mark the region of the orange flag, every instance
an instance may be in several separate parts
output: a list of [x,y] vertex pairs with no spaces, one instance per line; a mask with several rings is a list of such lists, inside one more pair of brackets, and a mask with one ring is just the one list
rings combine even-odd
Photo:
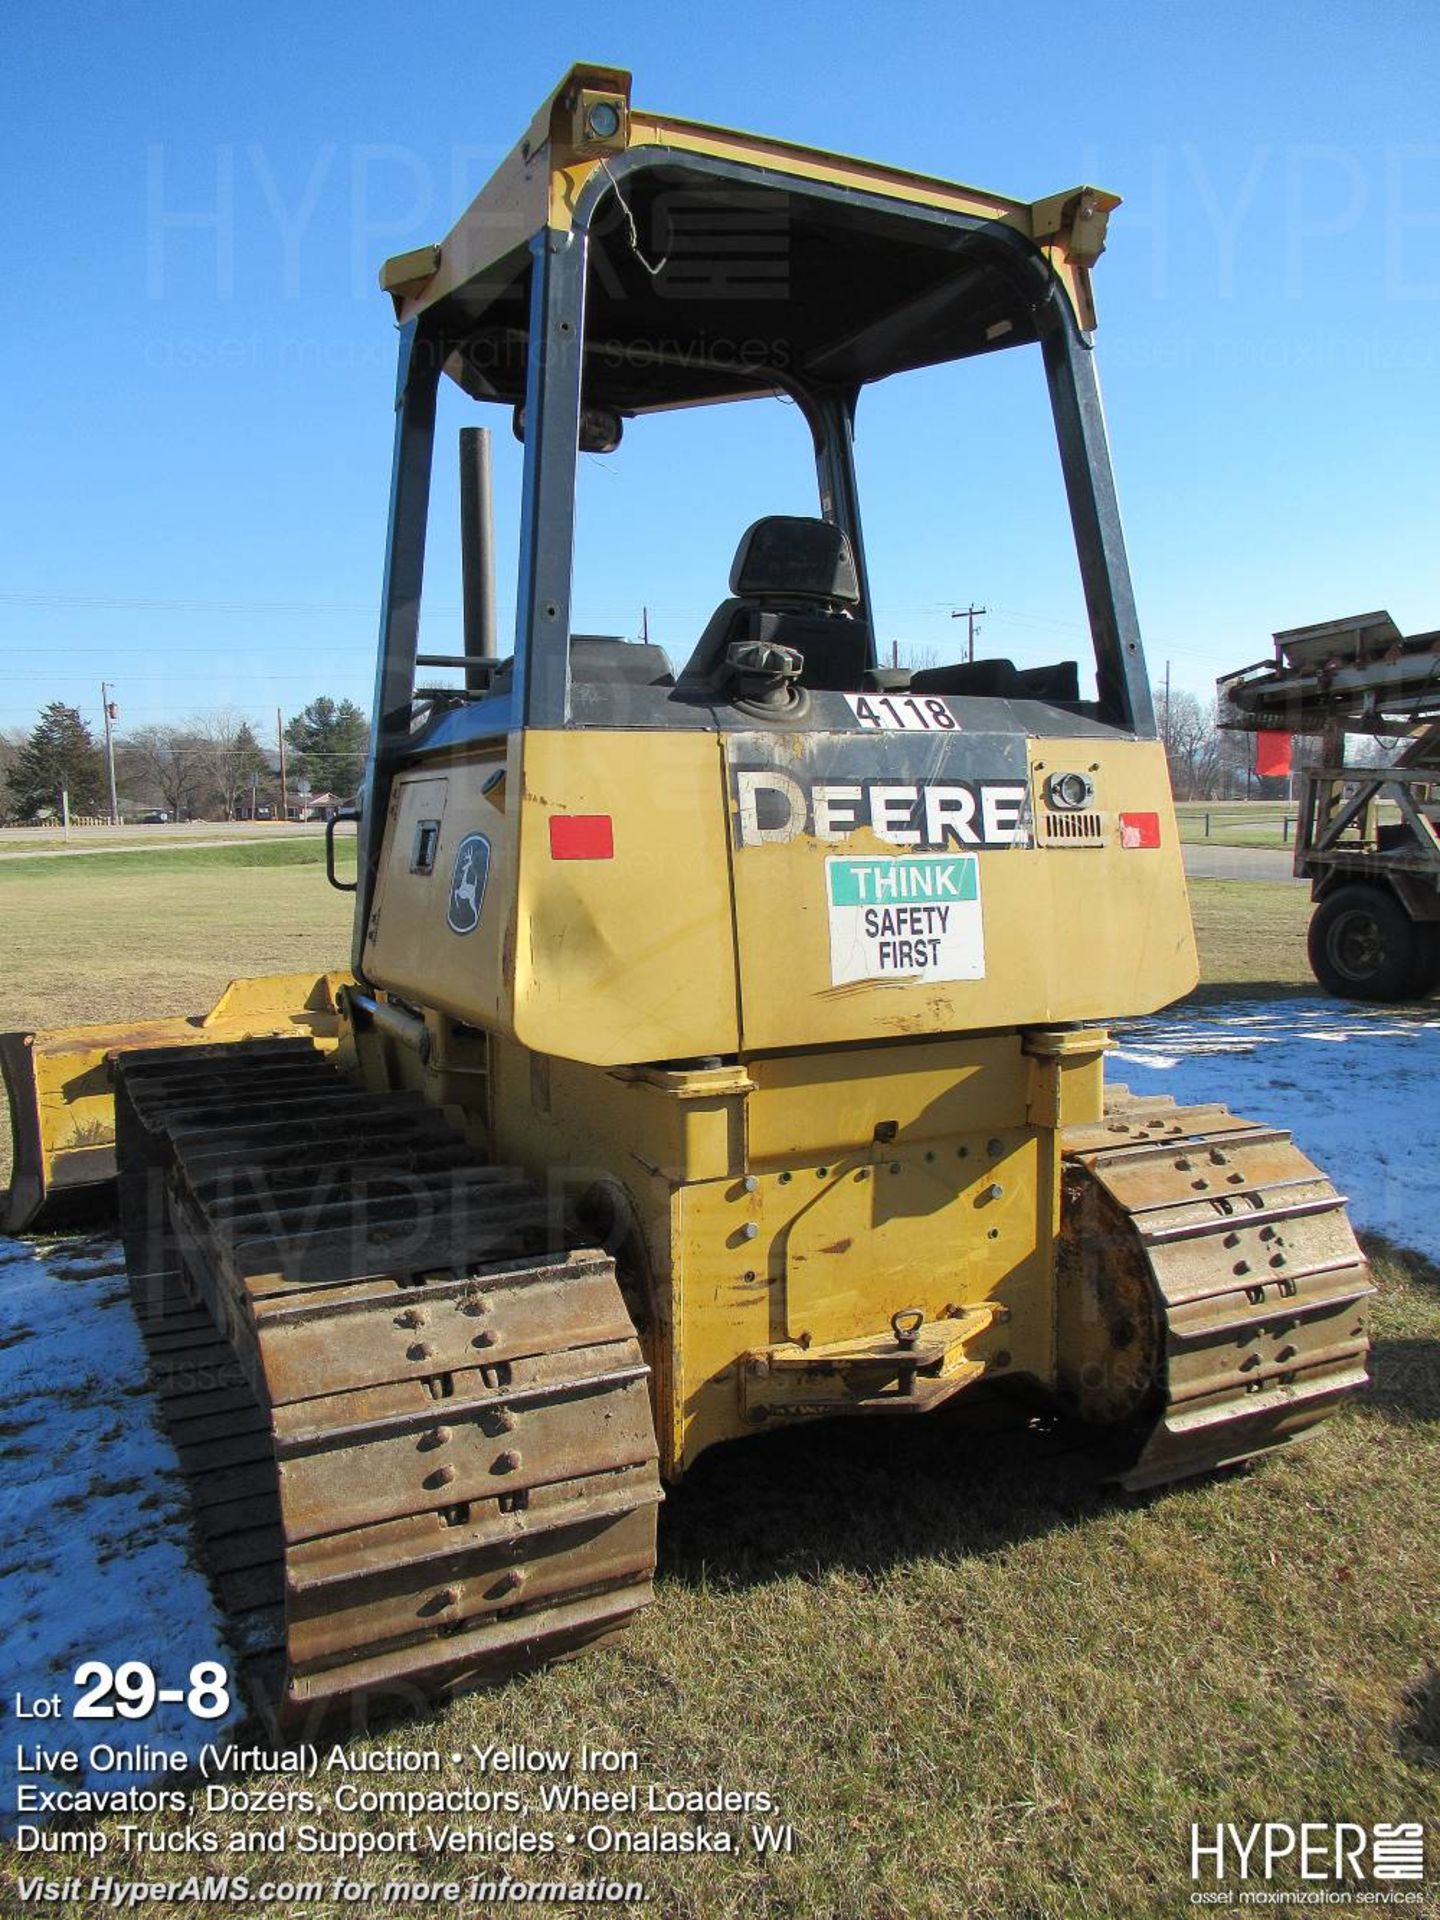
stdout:
[[1288,733],[1263,731],[1256,734],[1256,749],[1255,770],[1258,777],[1287,776],[1291,770],[1291,739]]

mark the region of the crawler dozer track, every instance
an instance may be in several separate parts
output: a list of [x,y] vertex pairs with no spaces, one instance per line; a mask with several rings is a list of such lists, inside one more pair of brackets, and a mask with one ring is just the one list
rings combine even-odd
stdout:
[[590,1645],[620,1627],[651,1598],[659,1485],[646,1368],[608,1256],[567,1246],[539,1193],[512,1172],[486,1165],[419,1095],[367,1095],[303,1040],[127,1054],[116,1065],[122,1227],[133,1295],[171,1432],[189,1476],[203,1553],[262,1709],[279,1727],[409,1707]]
[[1071,1392],[1089,1418],[1129,1425],[1142,1441],[1121,1477],[1130,1489],[1150,1487],[1256,1457],[1303,1437],[1367,1380],[1369,1269],[1348,1222],[1344,1199],[1283,1131],[1246,1122],[1216,1104],[1183,1108],[1167,1096],[1137,1098],[1114,1087],[1100,1123],[1070,1129],[1064,1137],[1064,1204],[1059,1282],[1061,1353]]

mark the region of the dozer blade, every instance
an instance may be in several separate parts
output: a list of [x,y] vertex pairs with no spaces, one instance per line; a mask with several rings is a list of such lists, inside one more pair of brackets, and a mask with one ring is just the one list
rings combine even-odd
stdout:
[[8,1099],[13,1143],[12,1173],[0,1223],[10,1234],[55,1223],[85,1199],[93,1199],[115,1176],[115,1117],[110,1062],[119,1053],[282,1036],[310,1037],[321,1048],[333,1047],[339,1034],[336,992],[351,979],[347,972],[277,975],[231,981],[208,1014],[137,1022],[83,1025],[41,1031],[0,1033],[0,1066]]

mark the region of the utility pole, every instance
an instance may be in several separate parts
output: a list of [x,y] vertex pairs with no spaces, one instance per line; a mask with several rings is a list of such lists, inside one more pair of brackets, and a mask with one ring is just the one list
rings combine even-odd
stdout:
[[977,606],[972,603],[964,609],[952,610],[951,618],[965,618],[968,625],[966,659],[968,665],[974,662],[975,654],[976,618],[989,612],[987,607]]
[[1165,675],[1163,705],[1162,738],[1168,750],[1170,738],[1171,676],[1171,662],[1167,658],[1165,668]]
[[648,618],[648,606],[642,606],[642,629],[641,640],[642,644],[649,644]]
[[117,794],[112,723],[116,717],[116,708],[110,697],[111,686],[102,680],[101,686],[110,815],[111,826],[120,825]]
[[288,785],[286,744],[284,736],[281,708],[277,706],[276,711],[280,782],[280,820],[288,820]]

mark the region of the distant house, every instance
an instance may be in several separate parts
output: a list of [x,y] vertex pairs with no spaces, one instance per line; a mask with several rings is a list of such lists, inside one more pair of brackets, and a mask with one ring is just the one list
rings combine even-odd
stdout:
[[327,820],[347,804],[343,796],[327,791],[311,792],[291,805],[291,816],[301,820],[316,821]]
[[275,748],[267,748],[262,751],[270,773],[242,796],[236,817],[243,819],[272,820],[283,819],[296,822],[323,821],[342,808],[351,805],[351,798],[325,790],[311,791],[303,776],[295,776],[293,762],[283,810],[280,799],[280,756]]

